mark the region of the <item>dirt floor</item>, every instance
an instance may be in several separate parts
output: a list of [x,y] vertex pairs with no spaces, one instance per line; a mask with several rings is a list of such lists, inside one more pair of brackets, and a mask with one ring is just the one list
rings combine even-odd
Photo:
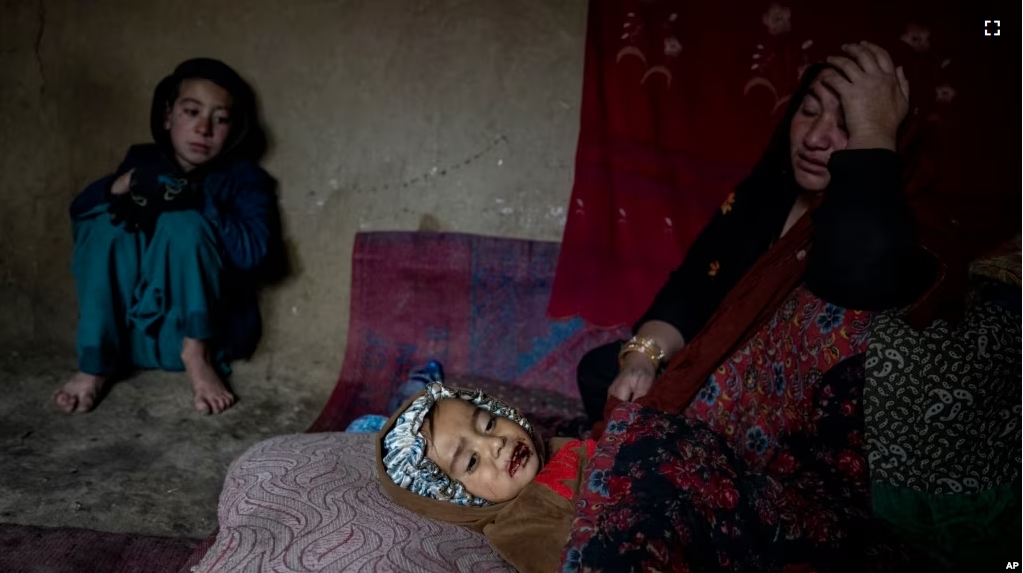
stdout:
[[220,416],[203,416],[193,411],[190,386],[184,373],[143,372],[114,386],[98,408],[89,414],[70,416],[55,411],[50,398],[54,390],[74,373],[74,355],[38,348],[5,351],[0,357],[0,379],[3,396],[0,400],[0,523],[78,527],[106,531],[203,538],[215,528],[217,500],[227,468],[233,459],[251,445],[270,436],[304,431],[314,420],[332,387],[332,380],[321,384],[298,384],[284,375],[259,362],[236,364],[231,382],[241,399],[235,407]]

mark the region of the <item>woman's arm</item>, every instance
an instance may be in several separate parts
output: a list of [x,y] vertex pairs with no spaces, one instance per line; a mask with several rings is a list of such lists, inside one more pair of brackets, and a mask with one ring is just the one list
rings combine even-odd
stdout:
[[[738,188],[719,210],[688,251],[681,266],[672,272],[647,311],[633,328],[636,337],[653,339],[669,358],[676,353],[703,328],[726,295],[769,247],[779,232],[791,206],[782,193],[772,193],[778,188],[768,185],[766,189],[759,178],[752,178]],[[643,353],[633,352],[625,356],[618,376],[609,388],[609,394],[623,400],[634,400],[646,394],[652,385],[658,365]]]
[[671,273],[646,312],[634,325],[633,332],[638,336],[648,335],[657,338],[668,356],[681,349],[684,340],[691,340],[703,327],[729,292],[777,238],[795,199],[787,195],[764,177],[751,176],[722,205],[688,250],[681,265]]
[[821,81],[839,95],[849,136],[846,149],[831,154],[828,166],[831,178],[821,206],[814,215],[814,245],[807,261],[806,282],[808,288],[823,299],[846,308],[877,311],[910,303],[926,289],[936,274],[936,266],[917,244],[914,223],[899,183],[899,166],[895,151],[898,129],[909,110],[909,84],[902,69],[894,65],[887,51],[866,41],[842,46],[843,54],[826,59],[839,73],[821,75]]
[[671,324],[663,321],[654,319],[643,323],[635,332],[635,336],[639,338],[645,338],[653,340],[663,351],[668,358],[681,350],[684,345],[685,341],[678,328]]
[[807,287],[824,300],[843,307],[861,310],[882,310],[910,303],[923,292],[934,278],[936,267],[917,243],[913,219],[900,188],[898,159],[894,151],[883,149],[849,149],[833,153],[828,165],[831,181],[820,206],[813,215],[814,227],[814,243],[808,258],[805,278]]
[[[757,237],[746,237],[742,231],[743,222],[748,219],[746,205],[739,205],[741,197],[724,209],[719,209],[688,250],[681,265],[669,275],[668,279],[658,292],[649,308],[633,327],[634,335],[654,337],[668,356],[681,349],[684,340],[691,339],[701,329],[724,297],[749,267],[730,255],[736,250],[736,244],[744,240],[757,241]],[[769,239],[764,241],[763,250],[769,245]]]

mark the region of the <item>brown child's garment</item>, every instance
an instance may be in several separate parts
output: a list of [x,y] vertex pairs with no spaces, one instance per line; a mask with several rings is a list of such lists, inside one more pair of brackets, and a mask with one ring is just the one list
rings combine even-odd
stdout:
[[384,437],[394,426],[397,419],[422,392],[408,400],[388,421],[377,438],[377,472],[384,491],[394,502],[422,516],[465,527],[483,533],[497,552],[521,573],[549,573],[558,569],[562,550],[568,539],[576,498],[581,486],[583,469],[593,454],[595,442],[591,440],[554,439],[546,444],[536,443],[538,454],[545,456],[546,462],[532,482],[513,500],[484,507],[471,507],[421,496],[395,485],[384,468]]

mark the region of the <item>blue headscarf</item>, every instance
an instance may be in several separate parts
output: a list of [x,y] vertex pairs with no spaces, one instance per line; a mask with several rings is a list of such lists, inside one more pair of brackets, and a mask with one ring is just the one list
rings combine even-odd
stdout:
[[428,373],[430,379],[420,397],[416,398],[396,420],[394,426],[384,437],[383,454],[383,463],[387,473],[395,484],[418,495],[466,506],[477,507],[491,505],[491,502],[473,495],[466,490],[463,484],[447,475],[431,460],[426,456],[426,442],[421,432],[424,420],[437,402],[444,399],[462,399],[493,414],[511,420],[525,429],[536,443],[533,427],[517,410],[487,395],[480,390],[468,391],[444,386],[439,368],[429,370],[429,364],[426,368],[415,370],[410,376],[414,379]]

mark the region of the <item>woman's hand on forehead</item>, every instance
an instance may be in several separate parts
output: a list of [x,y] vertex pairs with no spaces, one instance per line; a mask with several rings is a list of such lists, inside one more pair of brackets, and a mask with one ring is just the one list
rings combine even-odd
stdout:
[[826,61],[841,73],[821,73],[820,82],[837,93],[841,101],[849,134],[848,149],[865,148],[885,148],[894,150],[899,126],[908,113],[909,105],[909,85],[902,68],[894,65],[887,51],[872,43],[864,41],[857,44],[848,44],[841,47],[847,56],[830,56]]

